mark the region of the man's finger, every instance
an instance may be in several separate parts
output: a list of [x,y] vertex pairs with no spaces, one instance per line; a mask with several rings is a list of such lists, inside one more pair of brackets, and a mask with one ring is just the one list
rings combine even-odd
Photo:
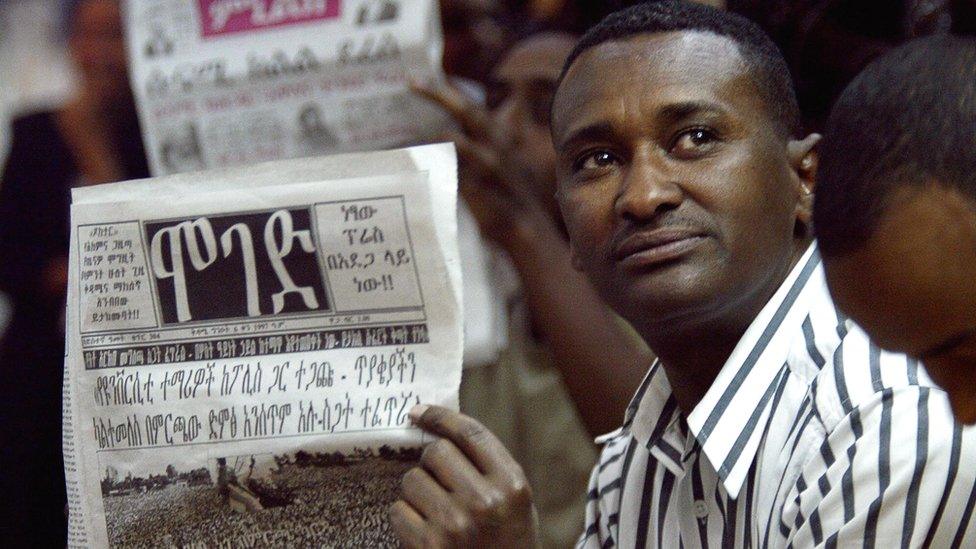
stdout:
[[470,518],[464,506],[449,493],[423,468],[413,468],[404,475],[402,482],[402,498],[425,519],[426,526],[429,530],[425,532],[425,542],[430,540],[432,534],[436,537],[444,537],[454,540],[465,540],[477,534],[477,526]]
[[410,88],[413,92],[430,101],[438,105],[448,112],[451,116],[460,121],[467,117],[471,104],[461,93],[445,84],[438,85],[411,81]]
[[428,445],[424,450],[421,460],[421,466],[436,478],[439,483],[450,491],[468,501],[477,500],[481,494],[488,492],[491,488],[486,480],[473,463],[461,451],[454,443],[447,439],[441,438]]
[[439,406],[417,405],[410,412],[410,416],[414,423],[425,430],[451,440],[474,464],[484,474],[501,474],[506,477],[509,471],[521,471],[520,466],[516,463],[502,443],[480,423],[473,419],[464,415]]
[[456,121],[461,125],[464,132],[476,138],[482,138],[488,135],[488,118],[483,108],[477,105],[467,97],[459,90],[447,84],[435,85],[426,84],[411,80],[410,87],[413,92],[436,104],[446,111]]
[[461,161],[468,164],[482,178],[459,178],[459,189],[466,199],[471,199],[472,186],[475,193],[489,192],[509,205],[516,207],[526,207],[534,203],[536,199],[523,188],[525,184],[519,185],[513,182],[518,181],[524,181],[524,176],[518,176],[511,166],[506,166],[501,157],[494,149],[480,143],[473,141],[462,135],[454,135],[450,138],[455,144]]
[[489,173],[495,177],[502,177],[502,168],[500,160],[494,150],[471,139],[465,135],[454,132],[451,135],[451,139],[456,145],[458,152],[463,161],[467,161],[477,166],[481,171]]
[[414,467],[405,474],[402,479],[401,491],[402,499],[409,504],[427,520],[443,522],[447,511],[454,507],[455,503],[445,488],[438,483],[428,472],[419,467]]
[[392,504],[389,514],[390,522],[391,527],[403,546],[407,548],[419,548],[424,547],[427,537],[427,530],[428,526],[422,516],[411,506],[403,500],[399,500]]
[[[477,176],[478,177],[459,177],[459,190],[466,198],[470,198],[466,193],[473,187],[485,187],[486,182],[490,184],[487,188],[497,193],[502,186],[507,190],[506,173],[498,154],[489,147],[472,140],[465,135],[457,132],[451,132],[449,140],[455,143],[456,149],[463,168]],[[477,189],[480,192],[486,189]]]

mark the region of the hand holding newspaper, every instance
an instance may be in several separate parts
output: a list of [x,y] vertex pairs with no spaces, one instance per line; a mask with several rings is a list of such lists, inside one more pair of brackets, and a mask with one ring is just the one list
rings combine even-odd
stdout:
[[78,189],[73,196],[64,397],[64,445],[70,509],[69,546],[104,547],[193,546],[396,546],[386,518],[387,506],[395,499],[402,473],[417,459],[423,434],[410,426],[407,411],[419,402],[456,407],[462,355],[460,265],[456,242],[456,163],[450,144],[283,162]]

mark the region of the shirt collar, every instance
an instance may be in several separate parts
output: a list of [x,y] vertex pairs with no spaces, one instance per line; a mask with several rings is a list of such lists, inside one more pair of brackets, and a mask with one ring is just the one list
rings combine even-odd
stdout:
[[[766,428],[771,410],[779,399],[783,376],[787,375],[787,359],[796,336],[813,300],[830,300],[823,278],[820,258],[815,245],[811,245],[774,295],[749,326],[708,391],[687,419],[688,427],[721,479],[729,496],[736,498],[744,482]],[[681,412],[676,405],[663,366],[656,360],[628,409],[622,430],[630,432],[638,442],[650,449],[656,445]]]

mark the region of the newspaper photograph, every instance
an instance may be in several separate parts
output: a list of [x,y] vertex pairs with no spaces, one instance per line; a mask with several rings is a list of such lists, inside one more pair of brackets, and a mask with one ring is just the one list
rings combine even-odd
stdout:
[[73,195],[64,397],[65,466],[70,506],[69,547],[142,547],[397,546],[387,521],[388,506],[396,499],[402,474],[417,462],[425,435],[409,423],[408,410],[420,402],[457,408],[462,352],[460,269],[456,237],[456,162],[451,144],[277,162],[253,166],[77,189]]
[[347,151],[375,150],[430,140],[447,121],[435,107],[410,93],[407,78],[422,80],[441,78],[442,40],[437,0],[127,0],[124,15],[131,78],[152,173],[158,175]]

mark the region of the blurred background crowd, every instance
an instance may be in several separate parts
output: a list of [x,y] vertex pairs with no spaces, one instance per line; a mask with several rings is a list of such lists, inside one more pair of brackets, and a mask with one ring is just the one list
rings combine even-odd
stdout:
[[[521,462],[534,486],[548,490],[536,495],[547,546],[568,546],[579,533],[586,480],[596,454],[591,438],[615,427],[650,358],[649,350],[601,302],[568,262],[567,245],[553,198],[555,179],[548,130],[549,102],[563,62],[577,35],[609,13],[636,2],[619,0],[441,0],[441,16],[445,41],[444,70],[456,86],[415,90],[448,111],[458,121],[456,133],[446,137],[457,143],[461,159],[460,189],[489,247],[499,252],[510,295],[509,346],[490,367],[465,370],[461,407],[497,433]],[[123,31],[118,0],[0,0],[0,281],[0,352],[2,427],[4,517],[13,538],[27,531],[38,546],[63,546],[66,520],[60,421],[69,200],[71,187],[149,176],[127,73]],[[910,38],[976,26],[976,3],[969,0],[715,0],[701,2],[740,13],[759,23],[775,40],[790,63],[807,131],[819,131],[835,97],[870,60]],[[554,278],[570,290],[551,292]]]

